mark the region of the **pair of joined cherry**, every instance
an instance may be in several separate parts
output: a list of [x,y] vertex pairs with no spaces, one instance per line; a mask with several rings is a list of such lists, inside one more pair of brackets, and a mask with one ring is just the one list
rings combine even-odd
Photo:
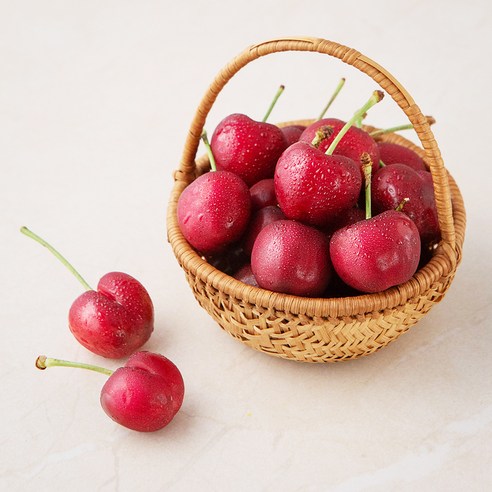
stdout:
[[101,390],[100,402],[106,413],[118,423],[133,430],[146,432],[159,430],[169,423],[181,407],[184,395],[184,384],[180,371],[170,360],[159,354],[138,350],[149,340],[154,328],[154,310],[152,301],[147,291],[141,283],[130,275],[120,272],[111,272],[103,275],[94,291],[68,261],[48,243],[27,228],[22,226],[21,232],[47,248],[74,274],[86,290],[72,304],[69,311],[69,329],[80,344],[95,354],[112,359],[119,359],[130,356],[125,365],[114,372],[97,366],[59,360],[40,356],[36,362],[36,367],[43,369],[54,366],[66,366],[83,368],[93,370],[110,376]]

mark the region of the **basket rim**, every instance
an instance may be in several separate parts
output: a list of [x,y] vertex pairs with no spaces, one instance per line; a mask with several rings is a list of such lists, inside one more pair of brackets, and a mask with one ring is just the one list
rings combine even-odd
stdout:
[[[452,198],[453,216],[456,234],[456,243],[454,249],[441,240],[432,257],[411,279],[404,283],[381,292],[348,297],[310,298],[275,292],[246,284],[215,268],[196,252],[186,240],[180,230],[177,219],[177,201],[188,182],[180,179],[180,174],[175,172],[175,182],[168,205],[167,216],[167,227],[168,239],[178,262],[185,271],[227,295],[233,297],[238,301],[271,309],[278,313],[286,313],[319,317],[337,318],[343,316],[363,315],[372,312],[396,308],[425,293],[435,282],[454,273],[461,259],[461,252],[464,241],[466,222],[466,215],[462,195],[452,176],[448,173],[448,182]],[[402,144],[417,152],[425,160],[425,151],[412,142],[397,134],[380,135],[378,140]],[[197,174],[207,171],[209,167],[207,155],[197,159]],[[313,120],[295,120],[288,122],[278,123],[279,126],[296,123],[302,124]]]

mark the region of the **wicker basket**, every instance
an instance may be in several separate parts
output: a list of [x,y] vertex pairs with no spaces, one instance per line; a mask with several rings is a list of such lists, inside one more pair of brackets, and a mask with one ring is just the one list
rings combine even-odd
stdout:
[[[290,38],[270,41],[250,47],[236,57],[218,73],[199,105],[188,134],[180,166],[174,173],[175,182],[168,208],[167,219],[168,239],[198,302],[218,323],[229,334],[253,348],[274,356],[305,362],[333,362],[356,358],[376,351],[397,338],[423,317],[444,296],[452,281],[461,258],[466,223],[464,206],[459,189],[445,168],[436,142],[427,120],[411,97],[396,79],[376,63],[355,50],[327,40],[312,38]],[[317,52],[335,57],[367,74],[397,103],[414,126],[424,150],[398,135],[383,136],[384,140],[395,142],[410,147],[423,157],[432,174],[442,239],[430,261],[407,282],[380,293],[341,298],[305,298],[273,292],[244,284],[216,269],[199,256],[183,237],[178,226],[176,211],[178,198],[186,186],[210,167],[205,156],[195,161],[201,134],[208,114],[218,94],[229,80],[242,68],[255,59],[272,53],[285,51],[300,51]]]

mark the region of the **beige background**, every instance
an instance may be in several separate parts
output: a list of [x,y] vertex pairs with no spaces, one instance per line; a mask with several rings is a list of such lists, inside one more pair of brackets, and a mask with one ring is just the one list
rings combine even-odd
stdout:
[[[0,110],[1,344],[0,490],[9,490],[324,491],[479,491],[491,489],[492,394],[490,254],[491,197],[490,158],[492,9],[487,1],[380,1],[368,2],[284,1],[209,2],[0,0]],[[292,34],[325,37],[356,48],[391,71],[410,92],[424,112],[437,118],[434,130],[447,166],[461,187],[469,215],[464,260],[446,299],[409,333],[375,355],[346,364],[317,366],[278,360],[245,348],[220,330],[194,300],[165,237],[165,209],[187,130],[197,103],[218,69],[249,44]],[[106,271],[123,270],[142,280],[155,302],[156,332],[145,348],[166,354],[181,368],[186,384],[185,404],[173,423],[160,433],[143,435],[121,428],[106,417],[98,402],[103,375],[72,370],[35,371],[33,364],[38,353],[118,367],[118,362],[100,360],[75,343],[66,325],[67,309],[82,289],[49,253],[17,232],[23,224],[47,238],[70,259],[93,286]],[[259,60],[236,76],[220,97],[207,122],[209,133],[226,114],[240,111],[259,119],[280,82],[288,87],[271,116],[272,122],[316,116],[341,75],[347,78],[346,88],[332,108],[332,114],[347,119],[367,98],[375,83],[351,68],[321,55],[284,54]],[[389,99],[372,110],[368,121],[380,127],[403,123],[404,117]]]

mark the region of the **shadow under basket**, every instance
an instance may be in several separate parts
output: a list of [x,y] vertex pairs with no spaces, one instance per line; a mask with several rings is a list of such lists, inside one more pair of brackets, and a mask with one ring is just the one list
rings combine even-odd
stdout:
[[[464,205],[459,189],[445,167],[428,121],[408,93],[395,78],[379,65],[355,50],[328,40],[313,38],[287,38],[274,40],[252,46],[241,53],[220,71],[201,101],[191,125],[186,142],[180,167],[174,173],[175,181],[167,211],[167,225],[168,239],[197,301],[217,322],[229,334],[252,348],[277,357],[305,362],[333,362],[353,359],[375,352],[400,336],[421,319],[434,305],[442,300],[452,281],[461,258],[466,222]],[[335,57],[367,74],[397,103],[413,125],[423,148],[396,134],[384,135],[380,139],[409,147],[423,157],[432,175],[437,209],[442,238],[429,261],[407,282],[379,293],[339,298],[307,298],[273,292],[245,284],[216,269],[200,256],[182,236],[177,219],[177,203],[180,195],[187,185],[209,168],[208,158],[204,157],[195,160],[201,134],[208,114],[222,88],[237,72],[251,61],[268,54],[285,51],[317,52]],[[291,123],[307,124],[310,120],[305,120]]]

